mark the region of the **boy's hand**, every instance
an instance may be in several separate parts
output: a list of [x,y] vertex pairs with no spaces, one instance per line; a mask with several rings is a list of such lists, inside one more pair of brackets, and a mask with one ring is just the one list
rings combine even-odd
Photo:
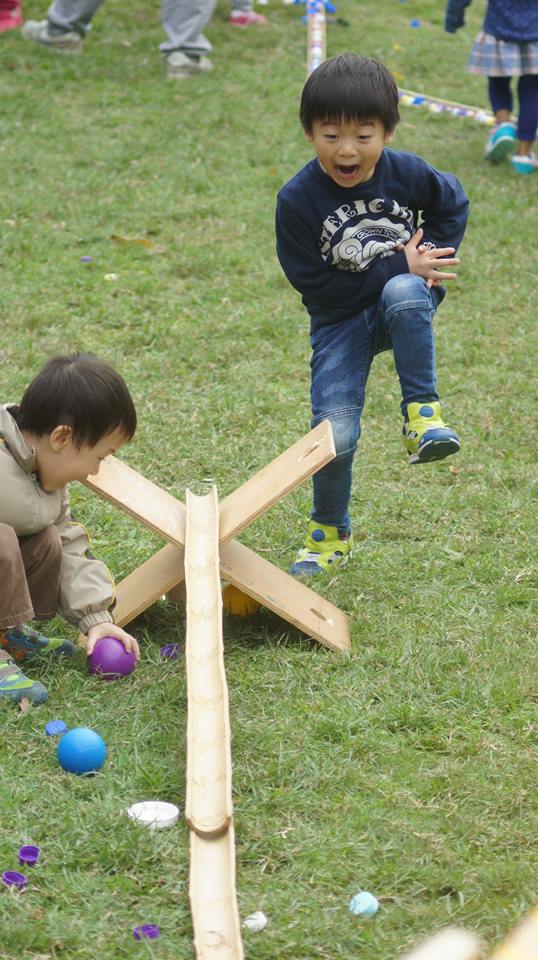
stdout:
[[137,663],[141,657],[137,640],[121,628],[110,622],[103,622],[90,628],[88,632],[85,646],[85,650],[87,657],[91,654],[98,640],[104,637],[110,636],[117,638],[128,652],[134,652]]
[[442,272],[438,267],[445,266],[456,266],[460,262],[458,258],[449,256],[455,252],[453,247],[441,248],[429,248],[421,244],[423,231],[420,227],[414,235],[403,248],[408,264],[409,272],[422,277],[426,280],[428,287],[438,285],[443,281],[456,279],[458,274]]

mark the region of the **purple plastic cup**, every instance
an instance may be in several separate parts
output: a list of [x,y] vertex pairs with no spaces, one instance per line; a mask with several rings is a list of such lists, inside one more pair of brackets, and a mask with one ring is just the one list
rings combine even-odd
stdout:
[[133,936],[136,940],[140,940],[144,938],[153,939],[157,939],[160,935],[160,927],[155,924],[143,924],[133,929]]
[[9,887],[15,887],[19,890],[23,890],[27,883],[27,878],[22,874],[16,871],[5,871],[2,875],[1,879],[4,884]]
[[40,854],[40,849],[38,846],[30,845],[20,847],[18,852],[19,864],[27,866],[34,866],[39,858]]
[[94,649],[88,658],[88,666],[90,673],[101,677],[106,680],[113,680],[129,674],[135,669],[136,659],[134,652],[126,651],[121,641],[114,637],[102,637],[95,645]]
[[182,646],[178,643],[170,643],[165,645],[160,648],[160,656],[172,659],[178,659],[182,652]]

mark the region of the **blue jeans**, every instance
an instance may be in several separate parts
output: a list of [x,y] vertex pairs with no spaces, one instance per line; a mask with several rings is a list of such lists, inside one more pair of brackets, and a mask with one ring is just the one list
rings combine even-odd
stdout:
[[325,419],[331,420],[337,458],[312,477],[314,489],[312,519],[316,522],[338,527],[340,533],[350,530],[349,504],[351,492],[353,459],[360,435],[360,420],[365,398],[365,389],[373,357],[380,352],[392,348],[402,394],[402,415],[410,402],[438,400],[435,370],[435,342],[432,322],[436,309],[446,292],[441,288],[428,289],[424,280],[415,274],[402,274],[388,280],[377,303],[344,321],[322,327],[311,334],[311,384],[312,428]]

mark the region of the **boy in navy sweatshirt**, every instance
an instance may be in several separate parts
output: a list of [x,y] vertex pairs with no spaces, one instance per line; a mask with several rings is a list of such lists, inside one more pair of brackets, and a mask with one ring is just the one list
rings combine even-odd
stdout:
[[455,279],[456,251],[464,235],[469,202],[457,178],[434,169],[415,154],[386,150],[399,119],[397,86],[388,70],[379,62],[347,53],[322,63],[309,77],[303,89],[300,116],[307,139],[313,143],[317,155],[279,191],[276,216],[277,254],[288,280],[297,289],[310,316],[312,428],[325,419],[331,419],[337,458],[313,477],[313,508],[304,545],[291,568],[292,575],[318,574],[349,558],[352,542],[349,509],[353,459],[360,434],[360,421],[369,369],[376,353],[392,348],[402,394],[403,442],[411,464],[442,459],[460,449],[459,436],[443,422],[436,384],[433,318],[437,307],[446,294],[441,282]]

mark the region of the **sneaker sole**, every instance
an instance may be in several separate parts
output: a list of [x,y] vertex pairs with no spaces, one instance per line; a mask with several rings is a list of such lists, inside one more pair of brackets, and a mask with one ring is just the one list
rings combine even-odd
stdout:
[[514,152],[516,145],[516,137],[502,136],[495,144],[490,151],[485,154],[486,159],[490,162],[495,163],[500,163]]
[[40,47],[62,55],[78,55],[82,54],[83,49],[82,45],[78,47],[61,47],[38,40],[32,40],[36,45]]
[[448,456],[457,453],[461,448],[460,443],[454,439],[447,439],[443,440],[433,440],[425,444],[417,453],[408,455],[408,461],[409,465],[430,462],[446,458]]
[[82,37],[79,44],[71,44],[67,43],[62,45],[60,40],[57,43],[44,41],[26,30],[24,24],[21,30],[22,37],[26,40],[46,49],[63,54],[81,54],[83,49],[83,42]]
[[307,561],[303,561],[298,564],[293,564],[289,569],[290,576],[305,576],[309,577],[316,576],[323,574],[331,573],[334,567],[340,568],[346,566],[352,556],[352,550],[341,559],[335,564],[330,565],[326,567],[322,567],[317,564]]
[[9,690],[0,690],[0,701],[3,699],[13,700],[19,703],[24,699],[26,699],[32,704],[38,705],[44,702],[48,699],[48,692],[43,686],[42,689],[36,691],[32,694],[31,689],[23,690],[19,689]]

